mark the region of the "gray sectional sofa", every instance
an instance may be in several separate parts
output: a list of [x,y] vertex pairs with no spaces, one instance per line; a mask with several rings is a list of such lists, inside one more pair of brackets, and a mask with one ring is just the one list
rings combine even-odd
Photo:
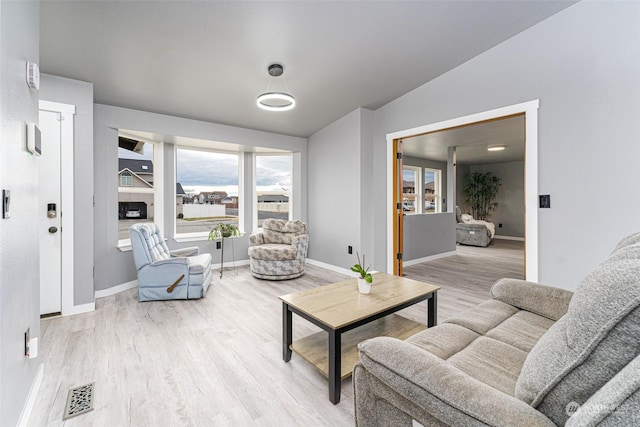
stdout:
[[569,291],[515,279],[501,279],[491,289],[493,298],[463,314],[455,316],[404,341],[386,337],[373,338],[360,344],[360,360],[354,368],[355,414],[357,426],[412,426],[412,419],[425,426],[561,426],[640,426],[640,274],[640,232],[622,240],[608,258],[581,282],[573,294]]

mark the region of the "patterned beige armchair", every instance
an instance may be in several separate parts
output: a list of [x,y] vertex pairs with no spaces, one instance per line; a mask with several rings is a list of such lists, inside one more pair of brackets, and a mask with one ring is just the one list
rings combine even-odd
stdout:
[[253,275],[257,278],[271,280],[284,280],[296,278],[304,274],[304,267],[308,246],[308,236],[305,222],[298,221],[287,221],[279,219],[265,219],[262,232],[250,235],[250,246],[248,252],[250,260],[250,268]]

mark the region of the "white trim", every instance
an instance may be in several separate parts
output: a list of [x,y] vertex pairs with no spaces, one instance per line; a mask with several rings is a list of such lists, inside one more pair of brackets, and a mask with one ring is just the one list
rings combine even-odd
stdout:
[[420,258],[411,260],[403,261],[403,267],[411,266],[425,262],[436,260],[442,258],[456,255],[458,253],[455,251],[449,251],[451,252],[446,252],[438,254]]
[[40,363],[35,377],[30,388],[29,393],[18,422],[16,427],[26,427],[27,425],[33,409],[35,405],[35,401],[37,397],[43,379],[44,373],[44,364]]
[[68,316],[81,314],[95,311],[95,302],[91,302],[93,303],[90,303],[79,305],[74,306],[69,309],[63,313],[61,314],[64,316]]
[[[251,260],[247,259],[243,259],[245,260],[228,261],[224,264],[226,264],[225,268],[233,268],[235,267],[249,265]],[[215,273],[215,270],[219,270],[221,266],[220,262],[217,264],[213,264],[211,265],[212,273]]]
[[209,233],[207,232],[203,232],[199,233],[185,233],[174,236],[173,239],[176,242],[181,243],[185,243],[203,241],[208,241],[208,237]]
[[354,277],[357,277],[357,273],[352,272],[351,270],[336,266],[319,261],[311,259],[307,259],[306,262],[311,265],[326,269],[332,271]]
[[66,104],[41,100],[39,104],[39,110],[61,113],[60,167],[61,173],[61,209],[60,214],[61,228],[64,232],[61,236],[61,312],[64,317],[75,313],[74,298],[73,294],[75,281],[74,272],[74,168],[74,117],[76,110],[75,105]]
[[495,239],[507,240],[516,241],[520,241],[524,242],[526,238],[522,237],[508,236],[499,235],[495,235],[494,238]]
[[133,288],[138,287],[138,280],[134,280],[129,282],[128,282],[108,288],[109,289],[99,290],[95,291],[95,299],[107,297]]
[[537,282],[538,278],[538,212],[537,205],[538,183],[538,117],[539,99],[504,107],[404,130],[390,133],[386,135],[387,141],[387,271],[393,271],[393,217],[394,213],[393,204],[393,141],[401,138],[474,123],[525,112],[525,200],[526,208],[525,213],[526,245],[526,280]]

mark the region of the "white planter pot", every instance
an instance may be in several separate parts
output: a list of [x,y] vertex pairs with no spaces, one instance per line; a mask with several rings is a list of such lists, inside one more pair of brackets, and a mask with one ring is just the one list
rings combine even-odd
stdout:
[[358,284],[358,288],[360,293],[365,294],[369,294],[371,290],[371,283],[367,283],[365,279],[361,278],[357,278]]

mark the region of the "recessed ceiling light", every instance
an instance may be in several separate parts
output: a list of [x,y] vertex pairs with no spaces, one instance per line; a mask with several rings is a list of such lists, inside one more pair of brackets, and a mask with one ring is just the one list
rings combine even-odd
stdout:
[[500,151],[505,150],[506,147],[503,145],[495,145],[491,146],[488,146],[487,149],[489,151]]

